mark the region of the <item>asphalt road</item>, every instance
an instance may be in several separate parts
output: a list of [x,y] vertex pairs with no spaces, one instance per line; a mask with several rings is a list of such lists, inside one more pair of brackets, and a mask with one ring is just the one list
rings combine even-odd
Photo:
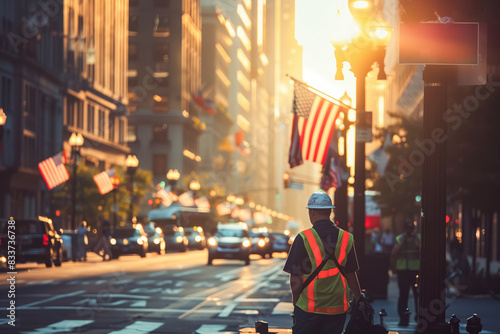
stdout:
[[[238,333],[238,329],[245,326],[253,327],[256,320],[271,313],[280,301],[289,302],[288,276],[282,272],[285,254],[280,258],[263,259],[253,255],[251,264],[245,267],[243,261],[215,260],[211,267],[206,264],[208,254],[206,250],[183,253],[149,254],[145,259],[135,255],[123,256],[118,260],[104,261],[92,254],[87,262],[64,262],[61,267],[46,268],[42,265],[32,264],[17,265],[17,274],[0,273],[0,310],[0,332],[5,333],[177,333]],[[15,322],[8,318],[12,313],[15,317]],[[8,280],[13,275],[16,283],[10,284],[13,280]],[[15,301],[13,311],[11,305]]]

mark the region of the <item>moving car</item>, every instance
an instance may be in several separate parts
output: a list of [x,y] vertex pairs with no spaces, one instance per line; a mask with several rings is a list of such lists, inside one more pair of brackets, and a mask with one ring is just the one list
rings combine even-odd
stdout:
[[284,252],[288,253],[290,249],[292,242],[290,238],[289,233],[271,232],[270,237],[272,241],[272,246],[273,252]]
[[187,251],[189,242],[184,232],[184,228],[171,224],[164,226],[163,231],[167,250],[175,250],[183,252]]
[[149,223],[145,224],[144,228],[146,233],[148,234],[148,252],[156,252],[161,255],[165,254],[166,248],[166,244],[163,233],[160,227],[156,227],[154,221]]
[[217,230],[213,237],[210,237],[207,242],[209,254],[208,255],[208,265],[212,265],[214,259],[234,259],[243,260],[246,266],[250,264],[250,258],[251,242],[249,237],[247,225],[244,223],[229,223],[227,224],[220,224],[217,226]]
[[204,232],[202,227],[187,227],[183,229],[188,240],[188,247],[191,249],[204,249],[206,246],[206,240]]
[[111,250],[113,258],[119,258],[119,256],[127,254],[136,254],[145,257],[148,250],[148,236],[141,224],[136,224],[118,228],[112,231],[110,239]]
[[8,256],[8,241],[11,240],[11,236],[15,236],[15,263],[31,262],[44,263],[46,267],[61,266],[62,262],[62,240],[60,236],[53,226],[52,220],[46,217],[39,216],[38,218],[28,219],[13,219],[0,221],[0,242],[1,252],[4,256]]
[[273,250],[272,246],[272,242],[269,235],[267,228],[261,228],[254,228],[249,231],[250,238],[252,245],[251,253],[260,255],[263,258],[267,257],[272,257]]

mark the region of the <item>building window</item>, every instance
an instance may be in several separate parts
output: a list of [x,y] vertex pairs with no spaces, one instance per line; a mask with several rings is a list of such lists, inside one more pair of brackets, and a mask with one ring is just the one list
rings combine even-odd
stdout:
[[128,126],[127,133],[127,142],[131,143],[132,142],[136,142],[137,140],[137,129],[136,125],[129,124]]
[[138,57],[137,45],[132,43],[130,43],[129,46],[129,68],[136,68],[135,64],[130,64],[136,62]]
[[103,138],[105,137],[106,119],[106,115],[104,110],[99,109],[98,126],[98,135]]
[[138,16],[136,15],[131,15],[129,18],[129,32],[133,33],[137,33],[138,29]]
[[70,97],[67,98],[66,109],[66,121],[68,126],[74,126],[75,124],[75,107],[73,99]]
[[154,7],[169,7],[170,5],[170,0],[154,0]]
[[169,60],[169,44],[167,43],[156,43],[154,46],[154,52],[153,56],[156,63],[167,63]]
[[109,139],[111,142],[115,142],[115,139],[116,119],[114,116],[110,116],[109,119],[109,132],[108,130],[109,135]]
[[118,141],[119,139],[119,144],[123,145],[126,144],[125,141],[125,120],[123,119],[119,119],[119,130],[118,137],[119,135]]
[[167,172],[167,158],[166,154],[153,154],[153,162],[152,160],[153,166],[152,170],[153,172],[153,176],[158,176],[165,177],[165,176]]
[[157,125],[153,126],[153,138],[152,138],[154,142],[166,142],[168,138],[167,129],[167,124],[162,124],[164,125]]
[[88,103],[87,116],[87,131],[92,134],[94,134],[95,128],[95,108],[93,105],[89,104]]
[[78,100],[76,103],[77,116],[76,121],[77,121],[76,126],[77,128],[82,129],[83,129],[84,118],[83,103],[83,102]]
[[154,95],[153,100],[153,111],[156,112],[168,112],[169,110],[169,103],[168,98],[169,97],[165,96]]
[[155,18],[154,23],[153,30],[154,36],[161,37],[166,37],[170,36],[170,29],[169,18],[166,16],[157,15]]

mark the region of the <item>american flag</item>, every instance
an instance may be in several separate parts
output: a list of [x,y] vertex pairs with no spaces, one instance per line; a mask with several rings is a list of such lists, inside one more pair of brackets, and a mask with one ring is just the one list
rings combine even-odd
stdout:
[[61,184],[69,179],[69,174],[64,164],[65,158],[63,155],[63,151],[39,163],[38,167],[41,174],[44,179],[49,190]]
[[100,172],[102,173],[97,174],[93,177],[101,195],[103,195],[113,190],[113,186],[111,182],[110,177],[115,176],[115,172],[114,168],[113,168],[108,171]]
[[301,164],[303,159],[323,164],[325,162],[332,136],[335,129],[335,122],[342,107],[328,99],[315,93],[299,82],[295,82],[294,92],[292,136],[289,157],[289,163],[292,168]]
[[179,195],[178,200],[181,205],[187,207],[191,207],[195,205],[195,202],[193,197],[193,193],[191,191],[187,191]]

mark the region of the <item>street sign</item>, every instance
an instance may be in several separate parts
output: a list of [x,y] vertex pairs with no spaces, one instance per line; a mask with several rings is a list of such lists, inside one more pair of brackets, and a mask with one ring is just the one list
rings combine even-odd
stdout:
[[360,118],[359,115],[358,113],[358,118],[356,121],[356,142],[371,142],[372,140],[372,112],[367,111],[363,113],[362,113]]
[[399,44],[399,64],[451,65],[477,65],[479,61],[478,53],[479,37],[479,24],[476,22],[464,22],[460,23],[400,23]]
[[303,190],[303,184],[301,183],[291,182],[290,185],[290,189]]

